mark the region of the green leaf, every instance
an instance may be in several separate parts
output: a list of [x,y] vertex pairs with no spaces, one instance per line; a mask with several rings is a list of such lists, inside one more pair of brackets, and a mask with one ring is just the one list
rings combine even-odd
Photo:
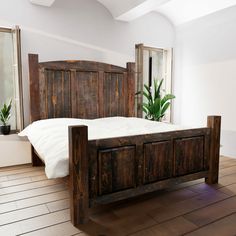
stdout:
[[149,113],[150,111],[151,106],[148,104],[143,104],[143,108],[148,112],[145,113]]
[[164,106],[163,106],[161,110],[161,114],[163,117],[166,111],[169,107],[170,106],[170,102],[166,102]]
[[154,107],[154,111],[155,113],[159,113],[161,106],[161,99],[160,98],[156,98],[153,105]]
[[166,94],[162,100],[161,104],[162,106],[168,101],[175,98],[175,96],[171,94]]
[[151,91],[150,87],[149,87],[146,85],[144,85],[144,91],[145,89],[150,96],[151,96]]
[[158,85],[157,84],[157,80],[154,80],[154,99],[158,98],[157,89]]
[[167,94],[162,97],[161,93],[161,89],[164,79],[163,79],[158,82],[158,80],[154,80],[154,90],[152,95],[151,90],[145,83],[143,90],[143,96],[148,100],[144,102],[143,101],[142,107],[143,111],[145,114],[145,118],[151,120],[160,121],[171,104],[170,101],[171,100],[175,98],[175,96],[171,94]]
[[148,113],[148,111],[146,107],[142,107],[143,113],[144,111],[147,115]]
[[160,90],[161,92],[161,87],[164,80],[165,79],[162,79],[159,84],[157,88],[157,92],[156,90],[157,97],[161,98],[159,97],[161,97]]
[[144,84],[144,88],[150,93],[150,87],[148,85]]
[[0,111],[0,119],[4,126],[5,125],[6,125],[8,120],[10,119],[11,115],[10,113],[12,105],[12,101],[11,99],[9,103],[8,106],[5,102],[1,110]]
[[150,98],[150,95],[144,91],[143,90],[143,94],[147,99],[148,101],[152,100]]

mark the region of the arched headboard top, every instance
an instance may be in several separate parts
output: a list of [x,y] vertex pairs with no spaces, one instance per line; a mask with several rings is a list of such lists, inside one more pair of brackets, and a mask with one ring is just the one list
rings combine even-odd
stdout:
[[87,61],[66,61],[38,62],[38,54],[29,54],[29,68],[30,90],[30,108],[31,122],[42,119],[63,117],[82,118],[88,119],[113,116],[134,116],[135,72],[135,63],[128,63],[126,68],[99,62]]
[[109,64],[105,63],[92,61],[80,60],[66,60],[64,61],[56,61],[40,62],[39,64],[39,68],[45,68],[55,70],[60,70],[58,69],[65,70],[69,70],[74,69],[82,71],[101,71],[110,72],[123,73],[127,71],[127,68],[125,68]]

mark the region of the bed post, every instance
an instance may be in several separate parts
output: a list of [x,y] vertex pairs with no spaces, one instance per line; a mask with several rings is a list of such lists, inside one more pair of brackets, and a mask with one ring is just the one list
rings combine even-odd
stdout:
[[70,177],[69,175],[70,207],[71,219],[72,223],[76,226],[88,222],[89,218],[88,217],[89,199],[88,188],[88,126],[70,126],[69,129],[69,169]]
[[[39,93],[40,95],[39,88],[39,70],[38,63],[39,63],[37,54],[28,54],[29,68],[29,73],[30,93],[30,121],[33,122],[39,120],[40,120],[40,106]],[[39,158],[35,153],[33,146],[31,146],[31,156],[32,166],[42,166],[43,164],[41,160]]]
[[30,120],[31,122],[35,121],[40,120],[40,106],[39,93],[40,95],[39,86],[39,74],[38,55],[36,54],[28,54],[29,68],[29,74],[30,92]]
[[209,168],[209,174],[207,178],[205,179],[206,183],[211,184],[219,183],[218,182],[219,167],[220,147],[220,139],[221,121],[221,117],[219,116],[208,116],[207,123],[208,128],[211,128],[210,141],[210,149]]
[[130,62],[128,63],[127,64],[127,73],[128,93],[128,105],[127,103],[128,109],[128,116],[135,116],[135,63]]

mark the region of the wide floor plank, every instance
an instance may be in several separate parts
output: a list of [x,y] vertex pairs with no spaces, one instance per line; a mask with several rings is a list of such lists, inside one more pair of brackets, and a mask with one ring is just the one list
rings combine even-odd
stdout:
[[68,222],[63,223],[55,225],[45,228],[35,231],[28,233],[22,235],[26,236],[50,236],[55,235],[59,236],[76,235],[81,232],[80,230],[76,228],[68,221]]
[[0,236],[7,236],[25,235],[30,236],[98,236],[126,236],[131,235],[135,236],[196,235],[236,235],[236,159],[221,157],[220,162],[220,173],[219,184],[209,186],[205,184],[204,179],[197,180],[177,185],[173,188],[160,191],[124,201],[91,209],[91,215],[89,224],[79,226],[79,230],[70,223],[69,198],[67,179],[58,179],[48,180],[45,175],[43,167],[32,167],[28,165],[0,168]]
[[235,236],[236,234],[236,228],[235,224],[236,220],[236,213],[233,214],[228,216],[220,220],[194,231],[186,235],[191,236],[210,236],[214,235],[225,236]]

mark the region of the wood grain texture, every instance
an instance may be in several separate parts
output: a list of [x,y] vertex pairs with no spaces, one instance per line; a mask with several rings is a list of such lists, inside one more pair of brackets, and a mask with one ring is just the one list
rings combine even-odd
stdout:
[[[82,223],[88,222],[88,208],[99,203],[108,203],[121,200],[173,186],[176,184],[201,178],[206,178],[207,183],[216,183],[218,179],[220,132],[220,116],[208,117],[208,128],[202,128],[158,133],[88,141],[87,126],[77,126],[69,128],[69,162],[70,184],[70,208],[72,223],[77,226]],[[79,118],[95,118],[113,116],[134,116],[135,68],[133,63],[127,63],[127,68],[124,68],[98,62],[80,61],[66,61],[38,63],[38,55],[29,55],[30,76],[31,112],[31,121],[48,118],[68,117]]]
[[123,147],[103,150],[99,151],[98,157],[99,165],[99,193],[100,195],[114,192],[122,190],[129,188],[135,187],[135,183],[134,179],[135,175],[135,146],[131,146],[127,147]]
[[[209,139],[212,130],[208,128],[203,128],[142,135],[88,141],[86,126],[79,127],[70,127],[69,141],[70,145],[70,178],[71,208],[72,222],[77,225],[88,221],[88,207],[98,204],[103,204],[121,200],[162,189],[170,187],[176,184],[201,178],[207,178],[210,172],[204,166],[204,162],[205,158],[210,159],[205,150],[204,144],[208,142],[206,148],[210,146]],[[180,163],[176,166],[176,161]]]
[[171,177],[172,176],[173,160],[171,154],[172,148],[171,141],[164,141],[162,142],[158,142],[145,144],[144,147],[144,183],[150,183],[159,180]]
[[115,202],[126,199],[153,192],[159,190],[169,188],[174,186],[174,185],[202,178],[204,178],[208,175],[208,171],[202,171],[204,172],[200,172],[192,174],[182,176],[173,178],[169,178],[165,180],[162,180],[158,181],[145,185],[143,185],[133,189],[129,189],[100,196],[94,199],[91,199],[93,205],[95,203],[101,204],[105,204]]
[[69,175],[70,195],[70,206],[71,217],[72,223],[76,226],[82,223],[88,222],[89,193],[88,186],[88,131],[86,126],[70,126],[69,129],[69,169],[70,177]]
[[30,81],[31,113],[31,122],[41,119],[65,117],[82,118],[89,119],[112,116],[134,116],[134,82],[135,78],[134,63],[127,63],[127,68],[120,67],[103,63],[84,61],[68,61],[48,62],[38,63],[38,55],[34,54],[29,54],[29,65],[30,69],[29,74]]
[[207,122],[207,126],[211,129],[210,148],[209,168],[209,175],[207,179],[206,177],[206,182],[210,184],[213,184],[218,183],[219,167],[219,162],[220,148],[220,144],[221,124],[221,117],[219,116],[209,116]]
[[[124,199],[145,193],[173,186],[174,184],[207,177],[209,172],[204,166],[205,155],[209,159],[208,151],[205,153],[205,139],[209,146],[210,128],[201,128],[197,129],[175,131],[160,133],[141,135],[95,140],[88,141],[89,153],[89,157],[92,168],[90,168],[89,179],[92,194],[89,199],[91,207],[97,203],[107,203]],[[180,162],[185,165],[176,166],[175,159],[178,156]],[[134,172],[134,183],[130,180]],[[175,177],[176,171],[182,172]],[[178,148],[175,147],[176,142],[179,144]],[[129,152],[123,153],[126,148]],[[201,151],[197,150],[202,147]],[[96,186],[100,186],[98,190]]]
[[174,147],[175,151],[174,150],[175,158],[174,156],[175,162],[175,171],[174,175],[177,176],[183,175],[188,173],[192,173],[205,170],[204,169],[204,136],[199,136],[201,137],[194,137],[188,138],[176,139],[174,143]]
[[[135,116],[135,108],[134,110],[135,104],[135,71],[135,63],[127,63],[127,79],[128,85],[127,90],[129,91],[128,94],[128,101],[127,105],[128,111],[128,116]],[[134,92],[129,92],[132,91]]]
[[29,65],[29,69],[30,87],[30,118],[31,122],[32,122],[41,118],[40,115],[40,111],[39,106],[40,108],[40,104],[39,89],[40,91],[39,82],[39,70],[38,59],[38,55],[29,54],[28,57]]
[[[4,168],[0,168],[1,177],[1,187],[5,189],[8,194],[2,196],[1,200],[0,209],[1,216],[0,235],[29,235],[34,236],[44,235],[48,236],[57,235],[62,235],[66,236],[78,234],[79,235],[131,235],[135,236],[142,235],[148,236],[159,235],[173,235],[177,234],[198,235],[236,235],[235,223],[236,195],[236,160],[234,159],[220,156],[220,172],[225,174],[219,177],[219,185],[211,185],[205,184],[203,179],[182,184],[171,188],[120,202],[104,206],[91,210],[89,223],[85,225],[79,225],[78,229],[74,227],[70,221],[69,206],[69,197],[68,184],[62,184],[66,179],[55,182],[52,186],[50,181],[46,177],[42,167],[35,167],[33,168],[29,165],[16,166]],[[38,175],[43,176],[43,181],[39,179],[35,180],[31,178]],[[23,190],[28,188],[28,183],[35,188],[25,191]],[[13,183],[11,179],[18,182],[13,185],[8,183]],[[45,182],[42,184],[35,184],[35,182]],[[50,212],[44,211],[46,206]],[[59,182],[61,182],[60,187],[57,187]],[[26,177],[30,181],[25,182]],[[11,187],[16,186],[15,190]]]

